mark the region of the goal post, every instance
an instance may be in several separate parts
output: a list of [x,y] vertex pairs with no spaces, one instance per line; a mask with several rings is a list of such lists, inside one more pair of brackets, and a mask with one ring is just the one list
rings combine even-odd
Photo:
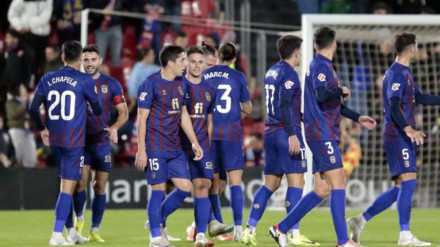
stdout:
[[[423,92],[435,95],[440,95],[440,15],[302,15],[303,52],[300,77],[303,81],[309,65],[314,56],[313,43],[313,35],[315,30],[322,26],[328,26],[335,29],[338,48],[333,60],[333,65],[340,79],[340,84],[347,86],[351,89],[352,97],[344,103],[361,114],[367,114],[377,119],[378,125],[374,131],[359,130],[356,138],[362,150],[362,158],[359,166],[355,169],[347,183],[347,201],[349,206],[361,207],[369,203],[380,193],[391,186],[385,152],[383,147],[382,128],[383,121],[382,86],[384,73],[394,61],[395,55],[393,44],[393,38],[397,33],[410,32],[417,34],[418,49],[416,59],[410,66],[416,82]],[[440,205],[440,113],[439,106],[417,106],[416,115],[416,126],[427,134],[424,145],[419,147],[417,153],[418,176],[419,180],[414,199],[414,206],[423,207],[435,207]],[[311,159],[308,159],[309,172],[306,178],[306,189],[312,189],[311,168]]]

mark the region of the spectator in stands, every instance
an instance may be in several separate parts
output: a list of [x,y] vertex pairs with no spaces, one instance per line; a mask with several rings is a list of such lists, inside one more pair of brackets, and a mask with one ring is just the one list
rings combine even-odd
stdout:
[[261,133],[255,132],[248,136],[244,142],[245,148],[246,148],[245,157],[245,163],[246,167],[260,167],[264,166],[264,147],[263,136]]
[[390,14],[392,13],[392,9],[384,2],[380,1],[376,2],[372,5],[372,14],[378,14],[382,15],[386,14]]
[[[90,17],[92,21],[92,30],[96,30],[96,43],[98,47],[100,53],[105,61],[107,48],[111,47],[110,48],[110,53],[113,66],[118,67],[120,66],[120,60],[123,42],[122,25],[122,17],[114,15],[108,14],[99,14],[91,13]],[[128,0],[94,0],[89,2],[89,7],[92,8],[101,9],[105,12],[116,11],[123,11],[129,2]]]
[[145,14],[145,18],[142,24],[141,35],[139,40],[138,47],[153,47],[157,55],[158,55],[162,45],[161,33],[161,24],[158,20],[159,16],[165,12],[163,1],[159,0],[143,0],[143,11]]
[[4,0],[0,1],[0,36],[4,35],[4,34],[9,28],[9,23],[7,17],[7,13],[12,0]]
[[45,54],[46,60],[44,66],[44,73],[54,70],[59,69],[59,68],[64,66],[64,64],[61,59],[61,52],[58,46],[54,45],[49,45],[45,50]]
[[393,8],[395,11],[395,13],[402,14],[417,14],[421,13],[422,7],[426,5],[426,0],[394,0],[394,4]]
[[63,44],[65,41],[72,40],[80,40],[80,32],[81,12],[85,7],[85,0],[68,0],[70,1],[62,0],[54,0],[54,15],[56,19],[57,24],[58,40],[59,44]]
[[155,56],[153,49],[149,48],[143,48],[138,50],[140,60],[135,64],[133,68],[127,85],[130,99],[129,105],[128,109],[131,114],[136,108],[137,91],[140,85],[147,77],[156,72],[160,70],[160,67],[154,64]]
[[13,164],[14,154],[14,150],[10,136],[6,130],[5,132],[4,125],[4,117],[1,113],[0,116],[0,167],[9,167]]
[[174,42],[175,45],[180,46],[185,49],[187,48],[188,44],[188,38],[185,32],[181,31],[180,31],[178,32],[177,33]]
[[51,28],[50,25],[50,20],[52,15],[53,5],[53,0],[47,0],[29,1],[25,0],[13,0],[8,11],[8,19],[12,28],[19,32],[23,35],[23,41],[25,45],[29,47],[32,57],[32,71],[37,77],[37,82],[42,73],[44,62],[44,50],[47,45]]
[[218,49],[221,40],[220,39],[220,35],[218,33],[214,32],[213,32],[209,34],[205,37],[205,43],[214,47],[217,49]]
[[15,30],[8,30],[6,34],[5,41],[3,42],[0,41],[0,97],[3,101],[1,105],[4,106],[4,100],[6,100],[6,93],[10,93],[14,91],[18,91],[19,84],[24,84],[28,88],[30,87],[31,73],[31,67],[29,51],[26,47],[24,47],[20,41],[19,36],[20,34]]
[[320,9],[321,13],[329,13],[334,14],[338,13],[342,14],[347,13],[352,13],[355,11],[356,5],[355,7],[355,2],[351,0],[322,0],[321,3]]
[[36,145],[34,135],[29,129],[29,115],[27,111],[29,103],[29,96],[26,87],[21,83],[17,91],[15,91],[13,95],[9,95],[6,104],[6,109],[7,123],[9,128],[9,132],[14,146],[16,157],[18,165],[28,168],[34,168],[36,164]]

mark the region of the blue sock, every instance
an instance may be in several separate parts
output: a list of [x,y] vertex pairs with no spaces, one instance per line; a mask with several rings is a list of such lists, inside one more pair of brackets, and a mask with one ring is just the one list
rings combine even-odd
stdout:
[[206,231],[210,215],[210,203],[209,198],[205,197],[203,198],[195,198],[195,216],[197,233],[205,233]]
[[150,198],[147,205],[147,213],[149,221],[150,230],[152,237],[157,237],[161,236],[160,228],[161,220],[161,206],[163,197],[165,193],[164,191],[158,190],[153,190]]
[[67,217],[65,225],[66,228],[69,229],[74,227],[73,216],[73,205],[71,205],[68,216]]
[[210,202],[212,210],[216,220],[221,223],[223,223],[223,221],[221,209],[221,205],[220,198],[218,194],[210,194],[209,197]]
[[[210,212],[208,222],[209,223],[215,220],[216,220],[215,216],[211,207],[211,204],[210,207]],[[208,199],[209,201],[209,198]]]
[[61,192],[60,191],[55,209],[55,217],[54,232],[58,232],[60,233],[62,232],[68,216],[70,210],[72,206],[72,196],[68,194]]
[[266,186],[262,185],[255,194],[252,204],[249,218],[248,223],[251,226],[256,227],[258,222],[261,218],[265,210],[268,201],[273,193],[273,192],[266,187]]
[[408,180],[401,183],[401,188],[398,196],[397,203],[397,207],[399,218],[400,231],[409,231],[410,229],[409,223],[411,214],[412,204],[412,200],[413,194],[417,184],[417,180]]
[[84,207],[86,200],[86,194],[85,190],[80,192],[75,192],[73,195],[73,204],[76,217],[82,216],[83,214]]
[[234,225],[237,226],[242,226],[243,211],[244,203],[244,197],[241,185],[235,185],[237,186],[232,186],[230,187],[231,201],[231,206],[233,213]]
[[297,204],[289,213],[279,224],[278,226],[279,230],[283,233],[287,233],[291,228],[294,225],[300,221],[306,214],[320,203],[322,202],[323,198],[319,197],[313,190],[306,195],[300,199],[300,200]]
[[343,189],[336,189],[330,191],[330,208],[333,220],[334,227],[336,232],[338,245],[339,244],[344,244],[350,239],[348,239],[346,223],[345,218],[345,190]]
[[[303,189],[302,188],[292,187],[288,187],[288,189],[286,195],[285,204],[287,213],[289,213],[297,204],[301,198],[303,193]],[[290,228],[295,230],[299,229],[299,222],[295,224]]]
[[190,192],[186,192],[181,190],[177,188],[175,188],[165,199],[162,203],[162,221],[163,227],[166,227],[166,221],[167,217],[180,207],[184,200],[189,194],[190,196]]
[[394,186],[388,190],[379,195],[375,200],[370,206],[368,209],[363,212],[363,216],[366,221],[368,221],[373,217],[378,214],[390,207],[397,199],[399,192],[399,188],[398,188]]
[[97,228],[98,228],[102,220],[103,216],[106,206],[106,194],[102,194],[102,195],[95,194],[91,205],[92,217],[92,227]]

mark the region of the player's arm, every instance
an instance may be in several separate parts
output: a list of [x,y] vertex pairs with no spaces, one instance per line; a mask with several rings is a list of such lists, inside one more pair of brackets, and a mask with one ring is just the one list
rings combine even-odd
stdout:
[[321,104],[332,100],[339,99],[343,96],[348,97],[350,93],[348,88],[344,87],[332,88],[328,88],[329,83],[328,81],[328,77],[332,72],[327,65],[321,64],[314,68],[313,77],[313,85],[315,96],[317,100]]
[[110,133],[110,137],[111,139],[114,143],[118,143],[118,132],[117,134],[118,129],[124,125],[128,119],[128,110],[126,102],[118,104],[115,106],[118,112],[118,116],[114,124],[111,126],[107,128],[105,128],[103,129],[107,131]]
[[372,118],[368,116],[364,116],[352,110],[343,104],[341,104],[341,115],[352,120],[352,121],[360,123],[361,125],[369,130],[373,130],[376,125],[377,124],[375,120]]
[[400,129],[402,129],[411,140],[414,144],[414,142],[418,145],[423,144],[423,137],[427,136],[423,132],[415,130],[408,124],[401,110],[401,99],[397,97],[391,97],[389,100],[390,111],[393,121],[398,125]]
[[196,135],[195,135],[191,120],[187,110],[186,105],[182,105],[181,114],[181,126],[184,132],[192,144],[192,148],[195,154],[195,156],[194,160],[201,160],[203,157],[203,151],[198,142]]
[[416,85],[416,89],[415,98],[417,104],[428,105],[440,105],[440,96],[438,96],[427,94],[422,93],[418,87]]
[[144,171],[145,168],[147,164],[146,143],[146,125],[148,117],[149,117],[150,109],[148,109],[138,108],[137,130],[138,149],[135,160],[135,165],[138,170]]
[[40,112],[40,106],[44,101],[45,99],[43,95],[35,94],[35,95],[30,105],[30,113],[36,124],[38,128],[41,132],[41,135],[44,145],[49,146],[50,146],[49,137],[49,132],[42,120]]
[[241,112],[246,115],[247,115],[251,114],[252,110],[252,104],[250,100],[249,101],[241,103],[241,109],[242,107]]
[[247,87],[247,83],[245,75],[242,72],[240,80],[240,95],[241,109],[242,117],[243,119],[246,115],[250,115],[252,111],[252,106],[251,99],[249,91]]
[[294,128],[294,124],[296,121],[295,117],[291,114],[291,110],[290,109],[292,102],[293,88],[288,91],[283,89],[281,90],[280,95],[279,107],[281,115],[281,118],[284,128],[288,135],[289,147],[289,153],[292,154],[298,154],[300,151],[300,143],[296,135]]
[[208,114],[207,122],[208,134],[210,142],[212,141],[213,129],[213,119],[212,114]]

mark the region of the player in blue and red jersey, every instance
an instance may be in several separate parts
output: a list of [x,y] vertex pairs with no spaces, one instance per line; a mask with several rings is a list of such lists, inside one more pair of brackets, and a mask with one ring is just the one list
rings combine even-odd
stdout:
[[206,81],[210,85],[215,89],[215,105],[213,111],[213,128],[211,148],[215,169],[215,173],[219,173],[220,179],[228,181],[231,192],[231,205],[233,213],[234,223],[234,240],[239,241],[242,231],[242,217],[244,200],[241,185],[242,176],[244,165],[241,120],[241,116],[245,114],[250,114],[252,107],[246,79],[244,74],[231,68],[230,65],[235,62],[237,50],[234,44],[228,42],[221,45],[219,49],[219,58],[220,64],[212,67],[204,71],[202,75],[202,82]]
[[[307,170],[307,166],[305,154],[305,147],[301,131],[301,84],[293,66],[299,66],[301,59],[301,47],[302,39],[292,35],[287,35],[278,39],[277,44],[277,49],[281,60],[267,71],[264,82],[266,93],[266,103],[268,116],[265,122],[265,136],[264,148],[265,152],[264,183],[255,194],[252,204],[249,218],[246,229],[242,235],[240,241],[247,245],[256,245],[256,227],[264,212],[268,201],[272,195],[280,185],[283,175],[286,174],[288,184],[288,188],[286,196],[286,208],[287,212],[291,211],[295,206],[302,196],[304,185],[304,174]],[[299,245],[314,246],[319,244],[312,241],[299,233],[299,224],[295,224],[289,231],[289,238],[293,245]]]
[[[169,246],[166,231],[166,218],[179,207],[191,191],[191,184],[189,170],[186,158],[182,148],[179,133],[180,126],[187,136],[194,152],[196,161],[203,159],[203,151],[198,142],[185,104],[186,86],[181,80],[177,80],[176,77],[181,77],[185,67],[185,54],[183,48],[176,46],[168,46],[162,49],[159,59],[162,67],[160,71],[148,77],[140,86],[138,92],[138,151],[136,157],[135,164],[138,169],[144,170],[148,182],[152,188],[152,192],[147,209],[151,234],[150,246]],[[162,201],[165,192],[166,182],[170,178],[176,188]]]
[[361,116],[343,105],[341,98],[346,99],[349,95],[349,90],[345,87],[339,87],[338,77],[332,66],[333,55],[336,49],[335,31],[327,27],[321,27],[314,33],[314,46],[317,52],[316,56],[312,61],[306,75],[304,98],[304,121],[306,141],[313,155],[314,190],[303,197],[292,211],[278,224],[270,228],[270,233],[280,246],[288,246],[285,233],[328,195],[330,188],[330,206],[337,237],[337,246],[360,246],[348,239],[345,218],[345,177],[343,172],[341,155],[338,146],[340,138],[340,131],[339,124],[341,115],[358,122],[363,126],[372,130],[376,124],[375,120],[367,116]]
[[[110,139],[116,144],[118,140],[117,130],[126,122],[128,116],[128,112],[121,85],[117,80],[113,78],[100,73],[99,71],[102,61],[97,46],[93,45],[84,46],[82,59],[84,68],[87,74],[91,75],[95,82],[95,91],[97,92],[99,101],[102,107],[103,113],[99,116],[94,116],[88,112],[87,117],[86,142],[85,151],[85,162],[83,170],[82,179],[73,197],[74,205],[74,209],[76,217],[75,227],[80,235],[84,225],[83,211],[86,198],[86,194],[85,190],[88,182],[90,167],[93,172],[92,181],[94,193],[94,197],[91,204],[92,218],[92,223],[89,237],[89,241],[104,242],[98,232],[106,206],[106,194],[105,189],[111,167],[111,152]],[[110,121],[111,107],[114,105],[119,114],[115,122],[110,126]],[[65,226],[71,225],[70,216]]]
[[397,200],[397,210],[399,215],[400,235],[397,245],[408,246],[430,246],[431,243],[418,240],[410,231],[409,223],[411,214],[412,198],[417,182],[417,166],[416,151],[417,145],[423,144],[423,139],[426,135],[422,132],[416,130],[415,119],[415,104],[432,105],[440,105],[440,97],[426,94],[422,94],[415,81],[412,73],[409,67],[410,63],[415,57],[417,53],[416,35],[411,33],[403,33],[395,36],[394,44],[397,56],[395,61],[388,70],[385,75],[383,83],[383,101],[385,113],[385,117],[383,129],[384,144],[389,167],[390,169],[391,179],[395,181],[395,186],[379,195],[370,207],[359,216],[348,219],[348,224],[351,230],[351,236],[353,241],[359,242],[361,233],[366,223],[373,217],[389,207]]
[[[82,45],[76,41],[68,41],[63,44],[62,49],[62,56],[65,66],[57,70],[46,73],[41,79],[37,87],[34,98],[31,104],[30,108],[32,115],[41,131],[41,134],[44,144],[51,147],[53,153],[57,164],[59,168],[59,174],[61,178],[61,189],[55,210],[55,215],[56,219],[52,236],[49,245],[65,245],[73,243],[85,243],[87,240],[78,235],[74,227],[68,228],[68,242],[63,238],[62,233],[67,218],[72,205],[72,195],[79,180],[81,180],[82,169],[84,164],[84,150],[85,142],[87,101],[89,102],[95,115],[101,114],[101,108],[94,89],[94,83],[92,77],[79,71],[81,63]],[[46,112],[46,120],[47,128],[43,122],[40,115],[39,108],[43,102]]]

